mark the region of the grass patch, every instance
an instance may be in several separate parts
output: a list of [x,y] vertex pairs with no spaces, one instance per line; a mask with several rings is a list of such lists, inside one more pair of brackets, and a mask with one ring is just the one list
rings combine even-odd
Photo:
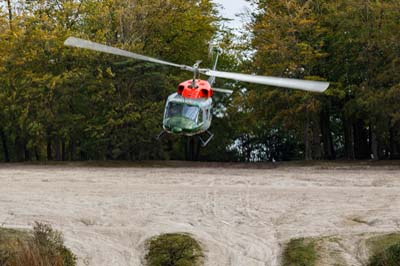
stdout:
[[164,234],[151,239],[149,241],[147,244],[148,252],[145,258],[148,266],[198,266],[202,265],[203,253],[199,243],[188,234]]
[[59,232],[54,230],[48,225],[36,222],[32,232],[28,231],[17,230],[0,228],[0,266],[76,266],[76,258],[69,249],[64,246],[62,234]]
[[368,239],[366,243],[368,248],[372,254],[380,253],[381,252],[388,248],[388,247],[398,243],[400,243],[400,233],[391,233],[393,234],[382,235],[376,236]]
[[369,260],[368,266],[400,266],[400,234],[393,233],[386,235],[374,237],[367,240],[367,245],[369,249],[371,254],[372,254]]
[[300,238],[298,239],[292,239],[286,246],[283,252],[283,266],[312,266],[316,265],[317,259],[316,241],[312,239],[308,239]]

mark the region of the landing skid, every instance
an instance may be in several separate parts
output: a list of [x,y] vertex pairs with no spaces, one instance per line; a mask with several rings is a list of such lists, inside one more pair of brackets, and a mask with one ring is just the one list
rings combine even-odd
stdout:
[[193,161],[198,161],[200,153],[200,148],[203,148],[207,146],[209,142],[213,139],[214,135],[211,132],[207,131],[205,133],[207,134],[207,138],[204,140],[201,135],[197,135],[193,136],[187,138],[185,149],[186,160]]
[[161,139],[167,132],[164,130],[162,130],[156,137],[156,139],[157,141]]
[[206,147],[211,140],[213,139],[214,135],[215,134],[213,134],[209,131],[204,132],[209,135],[208,136],[206,140],[203,140],[203,139],[200,134],[198,137],[200,141],[201,143],[202,148],[203,147]]
[[[205,131],[202,135],[188,136],[184,137],[186,138],[185,149],[185,156],[186,160],[193,161],[197,161],[199,158],[200,152],[200,148],[202,148],[206,147],[213,138],[215,136],[209,131]],[[167,133],[164,129],[156,136],[156,140],[159,140],[164,137]]]

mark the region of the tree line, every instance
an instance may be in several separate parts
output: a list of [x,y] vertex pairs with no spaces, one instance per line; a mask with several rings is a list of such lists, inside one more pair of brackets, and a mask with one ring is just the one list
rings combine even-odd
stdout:
[[235,89],[235,93],[229,98],[217,99],[212,130],[216,137],[200,154],[200,159],[214,161],[245,161],[319,159],[399,159],[400,152],[400,4],[398,0],[376,1],[354,0],[279,0],[250,0],[254,7],[244,33],[239,36],[225,27],[215,4],[209,0],[37,0],[33,1],[7,0],[0,5],[0,157],[3,161],[58,160],[134,160],[185,159],[185,145],[191,140],[171,135],[157,142],[154,137],[160,132],[165,100],[181,80],[189,79],[191,75],[168,67],[81,50],[63,47],[63,41],[70,36],[76,36],[174,62],[189,65],[202,58],[204,67],[209,67],[213,59],[208,56],[209,42],[218,42],[224,52],[218,68],[223,70],[257,74],[331,81],[331,87],[323,94],[319,94],[220,80],[216,86]]

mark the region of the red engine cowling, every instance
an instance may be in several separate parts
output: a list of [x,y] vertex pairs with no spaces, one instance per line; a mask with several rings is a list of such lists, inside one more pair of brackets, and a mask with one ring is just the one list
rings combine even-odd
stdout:
[[208,81],[202,80],[196,80],[196,85],[194,89],[192,85],[193,81],[192,80],[188,80],[179,84],[177,93],[181,95],[185,98],[197,99],[202,98],[208,98],[213,96],[213,92],[211,87]]

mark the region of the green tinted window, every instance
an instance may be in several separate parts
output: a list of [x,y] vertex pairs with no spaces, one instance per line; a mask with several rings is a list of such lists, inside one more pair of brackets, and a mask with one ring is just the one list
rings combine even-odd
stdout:
[[191,120],[196,122],[199,118],[199,115],[200,111],[199,107],[193,105],[189,105],[184,103],[170,102],[168,106],[167,113],[167,118],[178,116],[187,118]]

